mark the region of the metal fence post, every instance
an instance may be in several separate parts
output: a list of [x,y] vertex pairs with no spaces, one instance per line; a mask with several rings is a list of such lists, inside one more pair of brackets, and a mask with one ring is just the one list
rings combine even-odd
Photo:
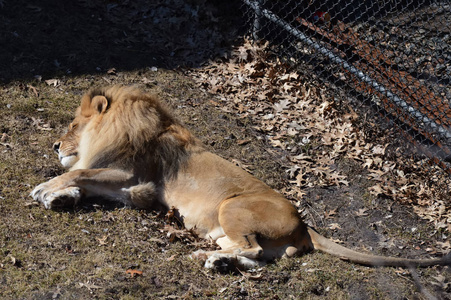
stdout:
[[254,9],[254,19],[252,31],[252,36],[254,40],[258,40],[259,38],[259,33],[261,29],[262,25],[261,23],[262,21],[262,7],[261,9],[262,4],[262,0],[258,0],[254,1],[251,1],[255,4],[252,6]]

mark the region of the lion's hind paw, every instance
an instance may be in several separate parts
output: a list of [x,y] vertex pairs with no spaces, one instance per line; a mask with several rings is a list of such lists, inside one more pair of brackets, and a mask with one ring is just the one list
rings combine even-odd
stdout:
[[237,261],[236,256],[232,255],[216,254],[212,254],[205,262],[204,267],[221,273],[227,273],[236,271],[237,266],[236,263]]
[[222,273],[233,272],[237,269],[242,270],[247,270],[256,268],[265,265],[266,262],[255,259],[229,253],[221,253],[217,252],[215,253],[211,253],[205,261],[204,267]]

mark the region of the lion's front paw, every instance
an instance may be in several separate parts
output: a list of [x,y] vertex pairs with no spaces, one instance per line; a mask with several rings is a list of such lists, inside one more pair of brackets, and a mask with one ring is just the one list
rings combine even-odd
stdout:
[[[190,257],[195,258],[204,261],[204,267],[218,272],[223,273],[233,272],[237,270],[245,270],[254,269],[265,265],[267,263],[265,261],[234,254],[233,253],[215,252],[209,252],[205,253],[196,251]],[[207,255],[207,259],[203,260]]]
[[80,200],[82,195],[81,190],[79,187],[72,186],[59,188],[54,185],[55,181],[53,180],[41,184],[36,187],[31,193],[32,198],[42,203],[46,209],[51,209],[67,207],[75,206]]

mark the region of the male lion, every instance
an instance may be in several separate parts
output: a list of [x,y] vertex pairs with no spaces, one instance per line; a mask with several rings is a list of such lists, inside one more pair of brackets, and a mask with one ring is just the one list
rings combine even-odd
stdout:
[[149,208],[157,203],[168,209],[174,207],[187,229],[193,229],[200,237],[214,239],[222,250],[208,252],[196,251],[192,257],[206,260],[205,268],[220,268],[224,264],[241,269],[248,269],[263,265],[267,261],[282,257],[288,257],[317,249],[360,264],[375,266],[428,266],[438,264],[445,265],[451,263],[451,257],[421,260],[376,256],[359,253],[341,246],[322,236],[304,223],[290,202],[259,180],[233,164],[204,149],[200,142],[152,95],[145,94],[132,87],[115,86],[94,89],[84,95],[68,132],[55,143],[54,147],[63,166],[71,169],[66,173],[39,185],[32,191],[31,196],[44,204],[45,208],[50,209],[76,205],[83,198],[98,196],[141,208]]

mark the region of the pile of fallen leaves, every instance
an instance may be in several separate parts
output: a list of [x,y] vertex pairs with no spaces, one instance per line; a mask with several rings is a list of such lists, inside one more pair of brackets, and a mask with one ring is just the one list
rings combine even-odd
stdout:
[[263,139],[267,139],[281,156],[288,177],[293,184],[291,188],[284,191],[287,195],[302,198],[306,188],[316,186],[349,185],[349,177],[337,166],[341,159],[351,159],[366,169],[366,176],[375,184],[368,188],[370,194],[381,197],[388,197],[407,204],[411,204],[418,215],[434,223],[437,230],[451,231],[451,214],[448,192],[451,186],[448,176],[438,167],[432,166],[419,156],[401,154],[400,148],[391,152],[395,154],[387,155],[387,149],[394,146],[392,140],[385,134],[370,136],[363,129],[361,118],[348,104],[336,101],[327,88],[310,78],[303,78],[296,70],[281,61],[268,50],[268,44],[260,44],[246,41],[227,55],[210,63],[202,68],[190,71],[190,75],[198,82],[200,86],[217,97],[214,102],[225,111],[236,114],[243,118],[250,118]]

